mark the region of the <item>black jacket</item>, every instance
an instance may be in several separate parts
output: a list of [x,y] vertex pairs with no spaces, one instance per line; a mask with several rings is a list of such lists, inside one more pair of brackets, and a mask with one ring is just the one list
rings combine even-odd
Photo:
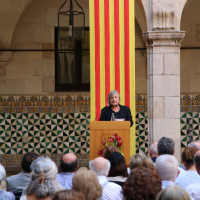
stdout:
[[[131,126],[133,125],[132,117],[131,113],[130,108],[129,108],[126,106],[118,105],[120,106],[119,115],[120,117],[118,118],[124,119],[126,121],[130,121],[131,123],[130,127]],[[99,120],[100,121],[111,121],[111,116],[113,112],[114,114],[117,113],[113,111],[110,106],[108,106],[104,107],[101,111],[101,116]]]

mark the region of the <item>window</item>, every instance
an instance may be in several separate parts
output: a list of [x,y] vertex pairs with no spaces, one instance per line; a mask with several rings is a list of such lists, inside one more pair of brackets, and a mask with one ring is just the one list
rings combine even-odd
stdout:
[[[56,26],[55,31],[55,90],[56,92],[61,91],[89,91],[90,89],[90,46],[89,29],[88,26],[85,30],[85,39],[83,40],[70,41],[66,40],[58,40],[58,29]],[[66,29],[64,31],[60,31],[59,35],[60,34],[68,34],[68,30],[67,32]]]

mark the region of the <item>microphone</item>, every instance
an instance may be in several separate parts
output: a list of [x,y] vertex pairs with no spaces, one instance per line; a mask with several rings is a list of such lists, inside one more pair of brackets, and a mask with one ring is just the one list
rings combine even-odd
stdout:
[[105,109],[98,115],[96,117],[94,120],[95,121],[97,117],[101,115],[103,113],[109,108],[112,106],[109,106]]
[[[122,116],[123,116],[124,120],[126,120],[126,119],[120,109],[118,109]],[[118,108],[117,104],[116,107]]]

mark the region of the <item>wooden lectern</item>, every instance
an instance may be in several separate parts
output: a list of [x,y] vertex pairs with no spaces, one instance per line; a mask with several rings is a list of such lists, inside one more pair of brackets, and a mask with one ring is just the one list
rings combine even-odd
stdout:
[[98,156],[97,151],[103,148],[102,140],[108,139],[108,138],[112,136],[116,133],[121,137],[122,137],[123,144],[125,144],[125,146],[122,151],[123,154],[125,158],[127,166],[129,164],[130,154],[130,121],[94,121],[90,122],[90,160],[92,160]]

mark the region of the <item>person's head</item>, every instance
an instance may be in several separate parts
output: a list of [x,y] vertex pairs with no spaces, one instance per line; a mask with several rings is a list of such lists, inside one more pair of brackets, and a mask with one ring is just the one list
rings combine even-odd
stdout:
[[90,200],[94,200],[99,199],[102,195],[102,188],[100,184],[99,183],[96,173],[90,170],[86,169],[82,169],[80,168],[75,174],[73,177],[72,184],[72,189],[74,189],[76,191],[83,193],[85,199]]
[[157,145],[159,143],[155,142],[150,146],[149,153],[149,154],[151,158],[153,157],[157,157],[158,156]]
[[4,166],[0,164],[0,183],[5,180],[6,180],[6,172]]
[[34,195],[38,198],[44,198],[48,196],[53,196],[55,192],[56,192],[63,189],[63,187],[58,183],[56,179],[58,170],[56,165],[50,158],[46,157],[39,157],[37,161],[36,159],[34,165],[33,170],[31,175],[31,179],[26,190],[25,189],[25,194],[27,195],[36,194]]
[[120,96],[117,90],[115,90],[111,91],[108,95],[107,100],[108,105],[111,106],[115,106],[120,104]]
[[122,156],[122,154],[118,152],[113,152],[115,153],[112,153],[108,159],[109,160],[111,165],[109,175],[107,176],[112,177],[119,176],[128,177],[127,168],[124,156]]
[[62,190],[55,193],[52,199],[53,200],[85,200],[85,199],[84,195],[80,192],[75,192],[77,191],[70,189],[72,190]]
[[166,154],[160,156],[156,159],[156,163],[155,167],[157,172],[162,180],[172,181],[174,182],[179,172],[178,167],[178,163],[177,159],[174,156]]
[[137,168],[133,169],[125,182],[123,186],[123,193],[124,199],[129,200],[139,200],[137,199],[144,200],[155,200],[158,193],[162,190],[160,177],[158,175],[155,171],[147,168],[141,167],[139,168]]
[[199,175],[200,175],[200,150],[198,150],[195,154],[193,159],[195,166],[196,169]]
[[157,147],[158,153],[158,155],[160,155],[167,154],[172,155],[174,154],[175,144],[175,143],[171,138],[163,137],[158,141]]
[[197,149],[198,150],[200,150],[200,141],[198,140],[193,142],[192,142],[188,144],[188,147],[193,147]]
[[195,154],[198,150],[196,148],[192,147],[189,147],[185,148],[181,155],[182,161],[186,169],[187,170],[194,165],[193,158]]
[[129,162],[129,166],[131,170],[138,167],[146,167],[154,170],[154,164],[152,160],[148,158],[145,154],[141,153],[136,153],[138,154],[135,154],[131,157]]
[[159,193],[156,199],[157,200],[191,200],[191,199],[187,191],[182,187],[178,185],[172,185],[167,187]]
[[22,169],[24,172],[29,173],[31,172],[31,168],[30,168],[33,161],[39,157],[40,156],[36,153],[32,152],[29,152],[25,154],[24,155],[22,159],[21,165]]
[[102,157],[99,157],[95,158],[96,159],[90,161],[89,164],[89,169],[95,172],[97,175],[98,176],[102,175],[107,177],[109,173],[110,167],[110,161],[109,161],[106,159]]
[[108,147],[104,149],[103,154],[103,156],[106,160],[107,159],[110,157],[111,153],[115,152],[119,152],[119,149],[115,146],[108,146]]
[[63,156],[61,159],[60,163],[60,167],[62,172],[75,172],[77,170],[78,166],[78,160],[76,156],[72,153],[68,153],[64,155]]

